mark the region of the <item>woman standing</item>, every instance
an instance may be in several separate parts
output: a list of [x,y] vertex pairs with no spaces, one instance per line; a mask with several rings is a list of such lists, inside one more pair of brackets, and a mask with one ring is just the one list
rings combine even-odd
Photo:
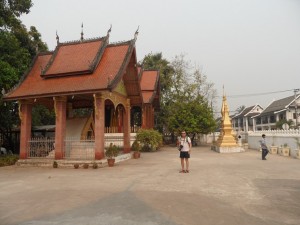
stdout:
[[[177,145],[180,151],[181,166],[182,168],[180,172],[181,173],[189,173],[189,161],[191,149],[192,145],[191,140],[187,135],[186,137],[186,133],[187,132],[183,131],[181,132],[181,136],[178,138]],[[184,165],[184,161],[185,163],[187,165]],[[185,168],[187,169],[184,169]]]

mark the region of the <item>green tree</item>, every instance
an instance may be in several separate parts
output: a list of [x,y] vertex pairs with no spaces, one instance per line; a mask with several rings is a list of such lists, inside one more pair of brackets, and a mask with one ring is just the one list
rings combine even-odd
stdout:
[[287,124],[290,128],[293,128],[294,123],[293,120],[289,119],[291,120],[282,119],[278,121],[277,121],[275,125],[277,129],[283,129],[283,124]]
[[246,105],[243,105],[239,106],[236,110],[237,114],[241,113],[246,107],[244,106]]
[[[0,131],[4,136],[4,140],[1,140],[7,145],[11,145],[12,140],[11,133],[12,128],[18,126],[19,122],[18,113],[18,106],[17,102],[3,102],[2,98],[4,93],[8,92],[19,81],[21,77],[29,67],[31,61],[36,54],[38,49],[43,50],[47,50],[47,45],[42,42],[40,34],[33,25],[28,32],[26,28],[22,23],[19,18],[22,14],[28,14],[32,5],[31,0],[4,0],[0,2],[0,75],[1,73],[0,80]],[[33,118],[33,126],[36,121],[44,121],[43,117],[47,117],[48,113],[43,110],[40,110],[40,114],[36,113],[33,117],[37,116],[42,118]]]
[[[207,77],[203,74],[199,68],[192,67],[189,61],[185,60],[185,55],[178,55],[170,62],[162,58],[162,53],[147,55],[144,60],[144,68],[149,69],[155,68],[156,64],[161,71],[168,71],[168,73],[161,73],[164,78],[161,82],[165,85],[165,88],[161,90],[161,110],[158,116],[158,120],[160,121],[160,130],[167,132],[171,132],[173,135],[181,130],[185,130],[194,138],[196,133],[210,133],[215,127],[215,120],[214,120],[211,106],[216,96],[216,91],[213,84],[207,81]],[[166,66],[168,69],[162,70]]]
[[152,54],[153,53],[146,55],[141,63],[144,69],[152,69],[159,70],[160,78],[160,83],[161,95],[160,102],[161,106],[159,112],[155,114],[155,122],[156,120],[155,128],[161,132],[163,132],[163,131],[165,124],[165,119],[167,116],[167,110],[166,106],[170,100],[171,99],[172,87],[172,79],[173,69],[169,61],[163,57],[162,53],[158,53]]

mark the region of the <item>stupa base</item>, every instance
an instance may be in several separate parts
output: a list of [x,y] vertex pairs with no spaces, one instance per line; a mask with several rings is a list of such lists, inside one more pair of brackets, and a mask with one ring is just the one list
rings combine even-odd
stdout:
[[214,145],[213,147],[212,145],[212,150],[213,150],[220,153],[234,153],[245,152],[245,149],[243,147],[237,146],[231,147],[233,146],[229,147],[223,146],[218,146]]

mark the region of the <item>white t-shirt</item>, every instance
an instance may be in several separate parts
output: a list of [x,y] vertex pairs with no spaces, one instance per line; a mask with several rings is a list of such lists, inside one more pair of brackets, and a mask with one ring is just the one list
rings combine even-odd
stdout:
[[184,152],[188,152],[190,148],[189,147],[189,143],[191,143],[191,139],[188,137],[184,137],[186,138],[179,137],[178,139],[180,143],[180,145],[183,145],[183,147],[181,151]]

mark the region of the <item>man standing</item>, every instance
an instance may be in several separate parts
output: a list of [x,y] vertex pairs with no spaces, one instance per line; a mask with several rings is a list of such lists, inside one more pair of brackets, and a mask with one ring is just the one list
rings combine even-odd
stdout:
[[[191,145],[191,140],[190,138],[186,136],[186,132],[184,131],[181,132],[181,137],[178,138],[177,145],[180,151],[180,155],[182,171],[181,169],[180,173],[189,173],[189,161],[192,144]],[[186,171],[184,168],[184,160],[186,165]]]
[[268,150],[265,138],[266,135],[264,133],[262,136],[262,140],[261,138],[260,143],[262,150],[262,160],[266,160],[266,157],[269,151]]

